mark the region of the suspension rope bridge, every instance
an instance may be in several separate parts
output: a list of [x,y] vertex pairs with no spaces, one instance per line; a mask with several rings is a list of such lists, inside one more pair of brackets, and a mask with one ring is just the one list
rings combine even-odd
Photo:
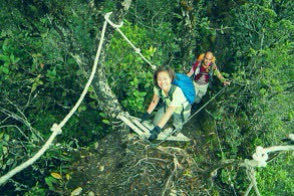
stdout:
[[[98,47],[95,59],[90,76],[78,100],[74,106],[61,122],[58,124],[54,123],[51,128],[52,133],[51,135],[44,145],[33,157],[16,167],[0,178],[0,185],[2,185],[8,180],[16,174],[31,165],[43,155],[49,148],[56,136],[62,133],[62,128],[77,110],[84,98],[92,82],[96,72],[104,40],[107,24],[109,24],[118,31],[121,35],[130,45],[141,58],[155,71],[156,66],[154,65],[145,58],[140,51],[140,49],[135,47],[135,46],[125,35],[119,28],[122,27],[123,23],[117,25],[112,22],[109,18],[112,13],[111,11],[105,15],[105,22],[104,22]],[[253,160],[247,160],[241,165],[247,167],[247,174],[251,180],[251,183],[247,190],[245,195],[248,195],[253,186],[257,195],[260,195],[257,186],[255,175],[254,167],[265,167],[267,163],[265,162],[268,158],[268,153],[272,152],[281,151],[285,151],[294,150],[294,146],[275,146],[267,148],[257,147],[256,152],[253,156]],[[141,119],[131,116],[126,113],[120,113],[117,117],[125,123],[138,134],[141,138],[146,140],[150,135],[149,131],[155,126],[149,123],[141,123]],[[155,145],[151,143],[147,140],[153,147],[157,147],[162,143],[167,140],[172,141],[189,141],[190,139],[185,136],[181,133],[178,133],[176,137],[172,135],[178,130],[169,129],[158,135],[158,139],[162,141]],[[223,88],[217,93],[185,121],[184,124],[185,124],[190,120],[214,99],[223,92],[225,88]],[[294,142],[293,135],[289,138]]]
[[[51,128],[52,133],[49,138],[44,145],[33,157],[16,167],[0,178],[0,186],[4,183],[9,179],[19,172],[31,165],[43,155],[53,142],[56,136],[62,133],[62,128],[72,116],[76,111],[82,102],[85,96],[88,91],[88,89],[92,82],[96,72],[104,40],[107,24],[109,24],[118,31],[121,35],[130,45],[141,58],[150,66],[153,71],[157,67],[147,60],[142,54],[140,49],[135,46],[119,28],[122,27],[123,23],[118,25],[113,23],[109,18],[112,13],[113,12],[105,13],[105,22],[104,22],[98,47],[95,59],[90,76],[78,100],[74,106],[70,111],[59,124],[54,123]],[[155,126],[151,124],[141,124],[140,119],[132,116],[126,113],[122,113],[117,116],[121,120],[125,123],[139,135],[143,139],[147,139],[150,135],[150,131]],[[168,129],[158,135],[158,139],[163,141],[156,146],[167,140],[172,141],[190,141],[190,139],[185,136],[181,133],[177,134],[177,136],[172,136],[176,130]],[[190,117],[185,123],[191,119]]]

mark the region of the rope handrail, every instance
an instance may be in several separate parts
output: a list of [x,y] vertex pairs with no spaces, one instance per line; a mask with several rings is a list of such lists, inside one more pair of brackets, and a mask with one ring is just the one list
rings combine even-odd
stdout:
[[260,147],[262,146],[258,146],[256,147],[256,151],[252,156],[253,160],[247,160],[245,164],[249,164],[252,167],[264,167],[267,165],[268,153],[280,151],[290,151],[288,150],[294,151],[294,145],[289,145],[285,146],[274,146],[266,148]]
[[122,23],[119,25],[114,24],[109,18],[112,13],[113,12],[108,12],[105,16],[106,21],[120,33],[121,35],[129,44],[135,51],[135,53],[137,53],[147,64],[151,66],[152,70],[155,70],[156,68],[156,66],[151,63],[151,62],[146,59],[146,58],[141,52],[140,48],[137,48],[127,37],[119,28],[122,26]]
[[[280,151],[293,151],[294,149],[294,145],[288,145],[284,146],[273,146],[266,148],[259,146],[256,147],[256,151],[252,156],[253,160],[251,160],[245,159],[244,163],[243,163],[240,165],[246,167],[247,171],[246,171],[249,178],[251,182],[244,195],[245,196],[249,195],[250,192],[252,188],[253,187],[255,191],[258,196],[260,195],[260,193],[258,189],[256,178],[256,173],[254,169],[256,167],[264,167],[267,165],[268,153]],[[289,134],[289,139],[293,141],[294,141],[294,134]]]
[[26,168],[32,164],[44,154],[45,152],[50,146],[54,140],[57,135],[62,133],[62,128],[77,110],[83,100],[85,96],[88,91],[88,89],[92,82],[96,72],[99,59],[101,52],[107,25],[107,21],[105,21],[103,27],[100,40],[95,59],[92,69],[91,74],[78,100],[74,106],[71,110],[59,124],[55,123],[53,125],[51,128],[52,133],[53,132],[42,148],[32,157],[28,160],[13,169],[6,174],[0,177],[0,186],[16,174]]

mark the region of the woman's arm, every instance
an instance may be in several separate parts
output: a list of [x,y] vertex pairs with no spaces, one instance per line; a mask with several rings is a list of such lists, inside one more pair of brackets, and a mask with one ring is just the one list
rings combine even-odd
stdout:
[[231,82],[227,81],[226,80],[218,70],[217,76],[220,81],[225,85],[223,86],[230,85],[230,83]]
[[164,114],[157,125],[158,127],[163,128],[173,114],[176,108],[177,107],[172,106],[169,106]]
[[193,73],[193,72],[192,68],[187,74],[188,77],[191,77]]
[[195,71],[195,70],[197,67],[199,63],[197,60],[195,63],[193,63],[192,67],[188,73],[186,75],[189,77],[191,77]]
[[156,107],[158,103],[160,98],[159,97],[157,94],[154,94],[151,102],[148,107],[147,112],[147,113],[151,114]]
[[230,82],[225,79],[216,66],[212,69],[214,69],[215,74],[219,80],[223,83],[224,86],[229,85],[230,85]]

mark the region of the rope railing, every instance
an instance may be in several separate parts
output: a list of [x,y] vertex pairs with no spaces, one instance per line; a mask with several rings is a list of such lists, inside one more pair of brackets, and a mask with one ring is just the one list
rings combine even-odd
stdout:
[[151,62],[146,59],[146,58],[141,52],[140,48],[137,48],[127,37],[119,28],[123,25],[122,24],[118,25],[114,24],[109,18],[109,16],[113,13],[111,12],[110,12],[105,15],[105,17],[106,21],[113,27],[114,27],[116,31],[118,31],[121,35],[129,44],[135,51],[135,53],[137,53],[147,64],[151,66],[152,70],[155,70],[156,68],[156,66],[151,63]]
[[[294,149],[294,145],[287,145],[285,146],[274,146],[266,148],[259,146],[256,147],[256,151],[252,156],[253,160],[251,160],[245,159],[244,163],[241,164],[241,166],[245,166],[247,171],[247,175],[249,178],[251,182],[244,195],[245,196],[249,195],[250,192],[253,187],[255,191],[258,196],[261,195],[258,189],[256,178],[256,173],[254,169],[256,167],[266,167],[268,158],[268,153],[276,152],[281,151],[293,151]],[[289,134],[289,139],[293,141],[294,141],[294,134]]]
[[53,125],[51,128],[52,133],[53,132],[42,148],[31,158],[25,162],[20,165],[16,167],[0,178],[0,186],[16,174],[31,165],[43,155],[50,146],[54,140],[56,136],[62,133],[62,128],[72,116],[76,111],[80,105],[88,91],[88,89],[92,82],[96,72],[99,59],[101,52],[105,34],[107,25],[107,21],[105,21],[103,27],[100,40],[95,59],[92,69],[91,74],[78,100],[74,106],[71,110],[59,124],[55,123]]

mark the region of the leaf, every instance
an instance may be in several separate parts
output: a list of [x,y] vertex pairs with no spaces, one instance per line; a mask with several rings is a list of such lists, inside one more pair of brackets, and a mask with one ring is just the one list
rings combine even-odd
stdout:
[[2,149],[4,155],[6,155],[8,152],[8,148],[5,146],[3,146]]
[[54,177],[56,179],[61,180],[62,178],[62,177],[59,173],[53,172],[52,171],[51,176]]
[[13,64],[16,64],[20,59],[21,58],[16,58],[13,60]]
[[0,67],[0,71],[5,74],[8,74],[9,73],[9,69],[6,67]]
[[9,56],[6,56],[2,54],[0,54],[0,60],[7,62],[9,62]]
[[82,112],[87,110],[87,107],[85,105],[81,105],[78,109],[78,112]]
[[102,122],[106,124],[110,124],[110,121],[106,119],[103,119]]
[[77,188],[71,192],[71,196],[76,196],[81,194],[79,193],[81,193],[83,189],[80,187]]
[[10,135],[6,134],[4,136],[4,140],[7,141],[9,141],[10,137]]
[[56,183],[58,181],[56,179],[50,176],[48,177],[46,177],[45,180],[46,184],[50,187],[48,188],[53,188],[53,183]]
[[66,177],[66,179],[69,180],[71,179],[70,173],[69,175],[67,172]]
[[6,163],[7,166],[8,164],[8,166],[14,163],[14,159],[11,158],[10,157]]

